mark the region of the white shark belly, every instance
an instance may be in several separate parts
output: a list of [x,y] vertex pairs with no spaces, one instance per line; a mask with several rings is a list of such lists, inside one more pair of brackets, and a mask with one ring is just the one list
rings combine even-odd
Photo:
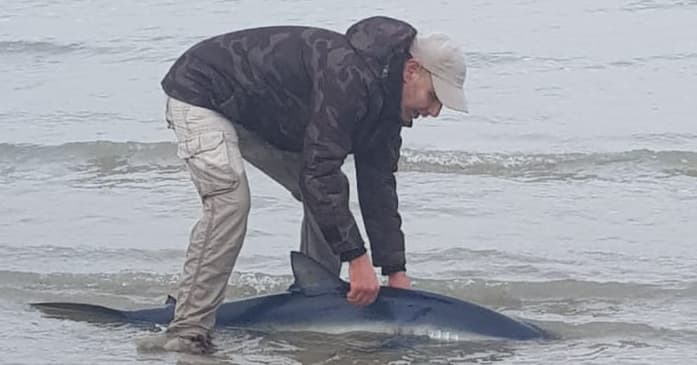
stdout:
[[347,324],[332,323],[294,324],[290,324],[279,326],[274,326],[273,330],[293,332],[313,332],[337,335],[352,333],[371,333],[391,335],[418,336],[427,337],[434,340],[450,342],[467,341],[473,341],[486,339],[489,337],[474,333],[425,325],[408,325],[402,326],[392,323],[376,321],[374,322],[362,322]]

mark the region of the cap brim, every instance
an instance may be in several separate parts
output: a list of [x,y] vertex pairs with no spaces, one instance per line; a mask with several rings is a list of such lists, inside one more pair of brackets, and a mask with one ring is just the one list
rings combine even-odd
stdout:
[[433,84],[436,95],[442,104],[447,108],[462,112],[468,112],[467,103],[463,87],[456,87],[435,75],[432,75]]

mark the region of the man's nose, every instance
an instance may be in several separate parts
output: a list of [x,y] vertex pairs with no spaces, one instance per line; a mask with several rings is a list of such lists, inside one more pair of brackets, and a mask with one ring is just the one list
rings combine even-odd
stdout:
[[434,102],[430,107],[428,111],[430,116],[434,117],[438,117],[442,108],[442,104],[439,102]]

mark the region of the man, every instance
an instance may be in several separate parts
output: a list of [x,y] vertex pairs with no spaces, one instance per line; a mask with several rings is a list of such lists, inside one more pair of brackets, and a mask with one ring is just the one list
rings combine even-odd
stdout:
[[[422,116],[437,116],[443,104],[455,110],[466,111],[464,92],[465,65],[462,52],[444,36],[417,37],[417,31],[407,23],[386,17],[374,17],[360,21],[349,28],[345,35],[324,29],[292,26],[257,28],[228,33],[202,41],[185,52],[174,64],[162,81],[163,88],[168,96],[166,118],[178,141],[178,154],[186,163],[203,204],[203,215],[193,228],[177,296],[174,319],[161,342],[162,348],[174,351],[205,352],[210,350],[210,332],[214,325],[216,310],[224,298],[225,288],[244,239],[250,207],[250,193],[243,163],[243,158],[284,186],[303,204],[304,214],[301,232],[301,250],[338,275],[342,262],[348,262],[350,286],[347,300],[356,305],[368,305],[375,300],[379,287],[372,265],[379,267],[392,287],[410,287],[406,274],[404,244],[394,174],[399,156],[401,126],[411,126],[412,119]],[[360,206],[371,247],[372,263],[349,207],[349,183],[340,168],[349,153],[354,155]]]

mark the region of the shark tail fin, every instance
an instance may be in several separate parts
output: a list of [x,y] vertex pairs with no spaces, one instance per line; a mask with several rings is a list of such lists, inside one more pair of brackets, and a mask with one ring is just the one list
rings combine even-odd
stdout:
[[122,322],[128,319],[127,314],[122,311],[97,305],[77,303],[57,302],[46,302],[42,303],[33,303],[29,305],[37,309],[49,317],[55,318],[77,320],[92,322],[109,323]]
[[331,272],[315,260],[304,254],[296,251],[291,251],[291,264],[295,280],[289,289],[290,291],[301,292],[306,295],[311,296],[334,293],[345,294],[349,288],[349,284],[344,281],[336,274]]

